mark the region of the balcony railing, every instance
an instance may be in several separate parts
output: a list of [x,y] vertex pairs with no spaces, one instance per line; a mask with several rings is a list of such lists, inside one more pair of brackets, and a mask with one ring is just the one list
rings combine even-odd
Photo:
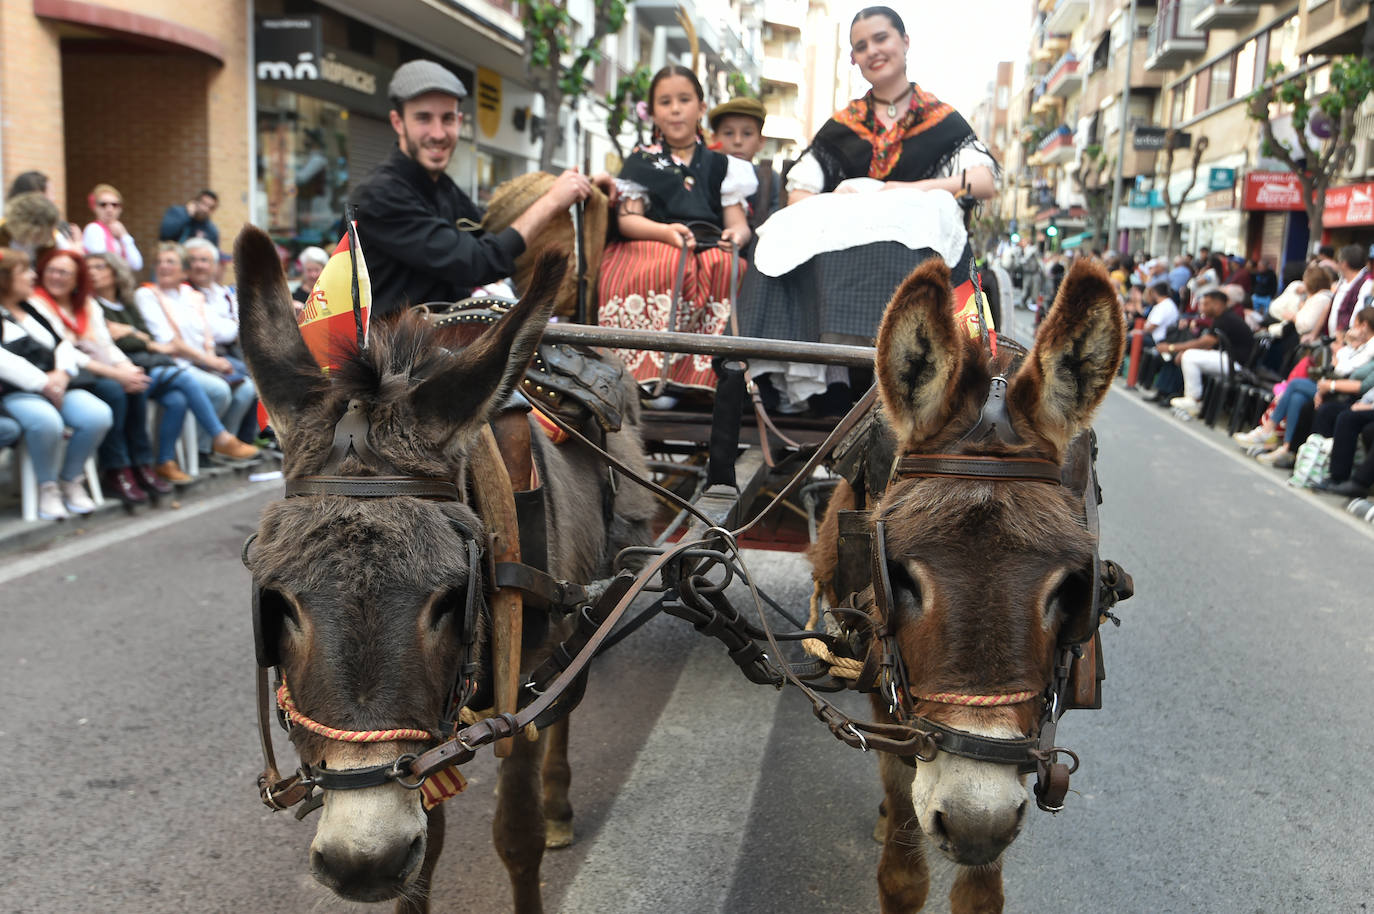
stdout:
[[1212,0],[1160,0],[1156,18],[1149,28],[1148,36],[1146,69],[1163,70],[1174,69],[1190,58],[1205,51],[1207,42],[1205,34],[1193,27],[1193,21],[1204,6],[1212,4]]
[[1259,11],[1260,0],[1215,0],[1209,3],[1204,3],[1191,22],[1192,27],[1199,31],[1206,31],[1216,28],[1234,28],[1245,24],[1254,20]]
[[1053,8],[1046,17],[1046,25],[1050,32],[1068,34],[1080,25],[1087,18],[1089,11],[1089,0],[1056,0]]
[[1071,52],[1060,59],[1046,76],[1044,81],[1045,89],[1048,93],[1062,97],[1073,94],[1073,91],[1081,87],[1081,64]]

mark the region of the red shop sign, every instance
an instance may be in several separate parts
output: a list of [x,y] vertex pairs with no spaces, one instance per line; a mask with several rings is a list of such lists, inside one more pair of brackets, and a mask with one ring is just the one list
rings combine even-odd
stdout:
[[1243,210],[1275,211],[1300,211],[1304,209],[1301,184],[1296,174],[1289,172],[1249,172],[1245,177]]
[[1374,225],[1374,182],[1365,182],[1329,189],[1325,195],[1325,207],[1322,222],[1325,227],[1332,228],[1337,227]]

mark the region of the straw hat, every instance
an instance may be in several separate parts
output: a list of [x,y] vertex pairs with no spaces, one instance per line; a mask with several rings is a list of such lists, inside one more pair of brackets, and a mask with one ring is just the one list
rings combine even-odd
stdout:
[[[533,238],[527,240],[526,250],[516,261],[516,271],[513,278],[517,291],[522,294],[528,286],[533,265],[543,251],[558,249],[566,252],[569,266],[555,304],[555,314],[565,318],[575,316],[577,283],[575,238],[571,215],[567,210],[557,213]],[[508,227],[554,184],[557,176],[544,172],[533,172],[508,180],[495,189],[481,226],[487,232],[498,232]],[[594,188],[585,205],[584,241],[590,307],[594,308],[598,269],[605,243],[609,213],[608,199],[599,189]]]

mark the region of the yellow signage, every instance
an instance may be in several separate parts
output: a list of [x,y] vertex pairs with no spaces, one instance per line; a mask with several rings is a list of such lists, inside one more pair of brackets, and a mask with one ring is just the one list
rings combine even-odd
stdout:
[[501,126],[502,96],[502,78],[500,74],[489,69],[478,67],[476,73],[476,94],[477,120],[482,133],[489,138],[495,137]]

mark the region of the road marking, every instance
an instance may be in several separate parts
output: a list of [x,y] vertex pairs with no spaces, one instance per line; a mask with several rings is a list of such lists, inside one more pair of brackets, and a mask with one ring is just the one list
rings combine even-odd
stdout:
[[[602,914],[609,911],[690,911],[705,914],[722,911],[732,885],[734,862],[740,857],[747,818],[757,788],[780,693],[740,685],[738,671],[715,640],[704,640],[692,650],[673,693],[616,796],[605,825],[583,860],[560,909],[565,914]],[[644,878],[644,861],[649,854],[655,860],[652,880]]]
[[0,570],[0,584],[79,558],[94,551],[108,547],[262,494],[269,488],[264,484],[252,484],[243,488],[212,497],[178,509],[151,514],[120,524],[98,533],[88,535],[40,553],[6,562]]
[[[1229,439],[1219,440],[1214,433],[1204,432],[1205,424],[1200,419],[1188,422],[1170,421],[1169,425],[1182,431],[1207,447],[1223,455],[1230,461],[1239,465],[1271,486],[1296,498],[1298,502],[1320,512],[1325,516],[1336,516],[1343,523],[1368,538],[1374,539],[1374,525],[1361,521],[1344,509],[1348,501],[1327,503],[1325,494],[1287,485],[1287,476],[1282,475],[1246,456]],[[1131,391],[1113,384],[1110,392],[1121,395],[1116,399],[1124,400],[1162,420],[1172,418],[1172,412],[1166,412],[1142,399]]]

